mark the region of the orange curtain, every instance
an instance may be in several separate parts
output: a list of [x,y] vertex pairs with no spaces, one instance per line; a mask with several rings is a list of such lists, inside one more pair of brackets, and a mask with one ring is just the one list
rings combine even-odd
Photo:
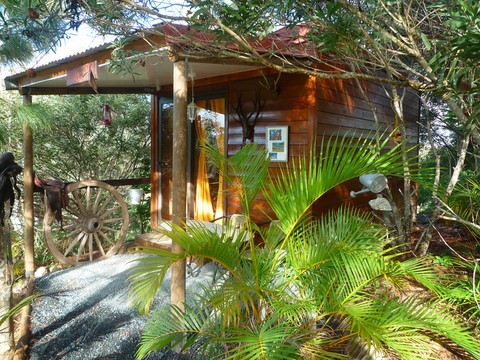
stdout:
[[[222,172],[220,172],[219,176],[218,193],[215,214],[215,218],[218,219],[222,218],[224,215],[224,182]],[[220,128],[220,123],[216,122],[216,128],[215,126],[217,146],[220,153],[224,156],[224,145],[225,123],[226,119]],[[211,110],[216,113],[225,114],[225,102],[224,98],[219,98],[217,99],[212,99],[210,102],[211,106]]]
[[[195,208],[195,218],[199,220],[210,221],[214,219],[214,215],[209,184],[205,150],[201,147],[199,155],[197,178],[196,185]],[[203,146],[207,140],[205,127],[202,124],[202,120],[201,116],[197,116],[195,123],[198,138],[200,146]],[[198,107],[205,109],[206,105],[204,100],[197,102]]]

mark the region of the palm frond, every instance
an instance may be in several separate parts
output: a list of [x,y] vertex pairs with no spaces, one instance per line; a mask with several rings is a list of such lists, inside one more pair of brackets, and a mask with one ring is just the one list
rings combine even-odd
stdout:
[[259,194],[265,183],[268,171],[269,159],[265,149],[260,147],[256,144],[247,144],[241,148],[241,150],[234,155],[228,158],[223,157],[216,149],[211,146],[206,145],[205,149],[209,156],[212,160],[223,176],[225,181],[232,186],[235,193],[238,194],[242,209],[248,217],[252,204],[258,194]]
[[171,230],[164,228],[159,230],[182,247],[184,251],[178,255],[166,250],[156,249],[147,247],[139,248],[139,252],[150,255],[136,260],[139,264],[131,270],[131,295],[132,303],[136,305],[141,313],[146,313],[150,307],[156,294],[162,283],[166,273],[171,265],[178,260],[191,257],[212,260],[229,271],[231,275],[238,278],[237,270],[241,269],[242,247],[246,233],[238,232],[232,237],[233,231],[227,227],[225,231],[217,232],[201,225],[193,225],[185,228],[172,223]]
[[183,256],[180,254],[176,254],[166,250],[147,247],[137,249],[139,252],[148,255],[148,256],[133,260],[137,265],[131,269],[129,278],[130,282],[130,295],[131,301],[138,309],[141,314],[147,313],[152,305],[154,298],[162,284],[165,276],[170,266]]
[[236,271],[239,267],[240,261],[244,250],[243,246],[248,236],[247,231],[236,231],[228,225],[217,230],[210,229],[204,225],[195,223],[184,228],[173,224],[172,230],[164,230],[163,233],[169,237],[184,249],[184,257],[192,257],[211,260],[228,270],[232,276],[237,276]]
[[[171,349],[178,345],[183,343],[182,348],[184,350],[196,343],[200,345],[196,346],[203,349],[201,353],[211,355],[207,358],[213,358],[214,353],[218,353],[219,333],[217,324],[219,323],[215,314],[207,311],[198,311],[202,308],[200,303],[195,302],[193,306],[186,304],[184,310],[172,305],[166,307],[152,313],[148,321],[136,354],[136,359],[144,359],[154,352],[165,348]],[[207,337],[211,341],[205,341]]]
[[[450,314],[448,310],[440,306],[436,303],[423,301],[414,297],[412,297],[402,302],[392,301],[385,305],[385,309],[389,311],[391,315],[383,317],[382,327],[390,329],[385,337],[387,345],[392,348],[396,348],[396,343],[400,343],[402,347],[408,346],[407,341],[412,334],[425,335],[431,339],[438,340],[443,337],[452,341],[456,344],[461,347],[476,359],[480,359],[480,342],[471,334],[470,330],[461,325],[460,321]],[[398,334],[392,331],[393,329],[403,332]],[[415,349],[408,350],[414,354]],[[432,337],[432,333],[437,335]]]
[[268,319],[264,322],[259,324],[252,324],[242,329],[236,329],[237,333],[230,336],[226,339],[227,344],[232,344],[230,354],[224,358],[232,360],[237,359],[282,360],[288,360],[300,358],[297,346],[293,343],[292,328],[273,317]]
[[40,293],[36,293],[34,294],[24,298],[20,301],[8,311],[0,316],[0,326],[12,317],[19,311],[24,307],[30,305],[34,300],[43,295]]
[[385,175],[394,175],[403,176],[402,152],[398,145],[390,149],[385,149],[380,153],[374,152],[375,144],[373,140],[363,139],[354,142],[345,137],[338,138],[334,137],[321,144],[318,156],[312,149],[309,156],[297,159],[276,178],[267,185],[266,198],[280,222],[284,231],[287,235],[303,218],[312,205],[316,201],[330,189],[346,181],[371,172],[379,172]]
[[432,266],[428,258],[412,258],[401,262],[396,262],[395,269],[392,265],[390,275],[393,276],[408,276],[409,278],[414,280],[430,290],[440,297],[444,297],[448,293],[447,287],[454,279],[454,274],[441,273]]

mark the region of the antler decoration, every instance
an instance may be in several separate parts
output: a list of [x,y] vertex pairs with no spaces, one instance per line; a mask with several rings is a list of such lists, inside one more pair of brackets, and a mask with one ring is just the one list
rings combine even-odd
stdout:
[[252,143],[254,142],[254,131],[255,125],[258,120],[261,116],[260,115],[265,103],[261,101],[259,92],[257,92],[253,101],[253,110],[247,114],[244,109],[243,106],[242,98],[240,94],[237,95],[237,105],[232,105],[237,115],[234,119],[241,123],[243,136],[242,139],[242,146],[246,144],[247,140]]
[[263,87],[269,90],[274,97],[278,96],[280,91],[278,87],[278,83],[281,77],[282,73],[283,72],[279,72],[277,78],[273,81],[272,85],[264,73],[263,70],[260,70],[260,74],[261,74],[264,80],[264,82],[260,81],[259,79],[259,84]]

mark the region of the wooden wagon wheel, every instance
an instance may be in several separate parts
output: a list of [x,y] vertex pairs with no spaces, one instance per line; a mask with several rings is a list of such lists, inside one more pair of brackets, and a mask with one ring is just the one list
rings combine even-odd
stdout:
[[127,234],[129,219],[127,205],[118,191],[110,185],[100,181],[92,180],[86,180],[67,185],[66,189],[69,199],[68,206],[62,210],[62,221],[56,221],[53,213],[47,209],[44,219],[44,231],[47,247],[56,258],[64,264],[77,265],[83,262],[107,258],[115,254],[122,245]]

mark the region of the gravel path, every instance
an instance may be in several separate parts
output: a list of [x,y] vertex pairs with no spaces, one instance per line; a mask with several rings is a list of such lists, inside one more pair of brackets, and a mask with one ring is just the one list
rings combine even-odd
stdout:
[[[133,359],[143,329],[147,320],[147,316],[139,316],[138,312],[130,305],[128,297],[128,284],[129,270],[136,264],[131,261],[144,255],[134,254],[120,254],[108,259],[52,273],[36,280],[35,290],[45,295],[34,302],[32,310],[32,338],[30,353],[30,360],[79,359]],[[187,298],[193,293],[201,290],[201,285],[211,282],[214,270],[213,264],[209,263],[202,267],[195,275],[187,277]],[[155,309],[170,302],[170,273],[169,271],[154,303]],[[151,358],[160,359],[188,359],[186,356],[175,356],[170,353],[160,353]]]

